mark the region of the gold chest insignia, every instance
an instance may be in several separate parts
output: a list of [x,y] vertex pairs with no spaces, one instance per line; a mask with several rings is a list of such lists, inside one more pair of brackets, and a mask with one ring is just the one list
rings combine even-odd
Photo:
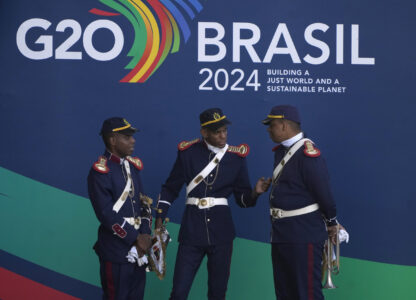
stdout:
[[312,157],[316,157],[320,156],[320,150],[314,146],[312,142],[308,141],[305,141],[304,146],[304,154],[307,156]]
[[183,141],[178,144],[178,148],[181,152],[182,151],[189,148],[191,146],[196,143],[200,141],[200,139],[199,138],[189,141]]
[[152,205],[153,201],[153,199],[148,196],[141,193],[139,195],[140,200],[145,204],[150,207]]
[[241,157],[246,157],[249,153],[250,150],[248,145],[246,144],[241,144],[238,146],[229,146],[227,151],[233,153],[234,153],[240,156]]
[[105,174],[109,172],[109,169],[107,165],[107,158],[105,156],[101,156],[97,159],[99,160],[93,164],[93,168],[98,172]]
[[138,170],[142,170],[143,168],[143,164],[141,160],[137,157],[132,157],[128,156],[126,157],[129,162],[133,164],[133,166],[135,166]]

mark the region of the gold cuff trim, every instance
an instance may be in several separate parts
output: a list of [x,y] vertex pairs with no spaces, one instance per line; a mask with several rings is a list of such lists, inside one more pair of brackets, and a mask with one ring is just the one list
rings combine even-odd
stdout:
[[217,119],[203,123],[202,125],[201,123],[201,127],[214,123],[218,122],[226,118],[225,114],[224,116],[221,117]]

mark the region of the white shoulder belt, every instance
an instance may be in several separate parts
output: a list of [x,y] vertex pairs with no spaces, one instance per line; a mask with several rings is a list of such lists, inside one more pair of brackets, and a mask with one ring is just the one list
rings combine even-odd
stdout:
[[310,141],[312,142],[310,139],[304,138],[296,142],[289,150],[279,163],[278,163],[273,172],[273,183],[277,179],[280,173],[281,173],[284,166],[291,158],[302,146],[306,141]]
[[127,175],[127,180],[126,185],[121,195],[114,205],[113,206],[113,211],[117,212],[118,213],[121,208],[124,204],[126,199],[127,199],[130,189],[131,189],[132,181],[129,164],[127,160],[123,160],[125,161],[123,162],[126,169]]
[[186,191],[187,197],[191,191],[208,176],[211,172],[219,163],[227,151],[228,147],[230,147],[226,143],[225,147],[220,150],[208,164],[200,173],[195,176],[187,186]]

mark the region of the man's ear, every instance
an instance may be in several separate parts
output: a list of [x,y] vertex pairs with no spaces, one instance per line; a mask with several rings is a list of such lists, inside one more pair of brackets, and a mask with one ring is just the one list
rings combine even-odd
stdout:
[[110,136],[108,140],[110,145],[113,147],[116,145],[116,137],[117,136],[114,135]]
[[207,129],[205,128],[201,128],[200,132],[203,138],[206,139],[208,136]]
[[281,120],[280,124],[282,129],[283,132],[284,130],[284,132],[288,130],[289,129],[289,125],[285,120]]

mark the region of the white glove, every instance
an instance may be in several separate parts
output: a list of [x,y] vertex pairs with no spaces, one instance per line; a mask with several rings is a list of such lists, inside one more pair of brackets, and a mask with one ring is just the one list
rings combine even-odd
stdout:
[[135,263],[138,258],[138,255],[137,250],[135,246],[133,246],[128,253],[128,255],[126,257],[130,263]]
[[130,263],[134,263],[137,261],[138,266],[142,266],[148,263],[147,255],[143,255],[142,257],[139,257],[137,250],[135,246],[133,246],[128,253],[128,254],[126,257]]
[[347,244],[349,241],[349,236],[348,232],[344,229],[340,229],[339,234],[339,239],[340,243],[344,242],[344,240]]

